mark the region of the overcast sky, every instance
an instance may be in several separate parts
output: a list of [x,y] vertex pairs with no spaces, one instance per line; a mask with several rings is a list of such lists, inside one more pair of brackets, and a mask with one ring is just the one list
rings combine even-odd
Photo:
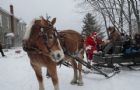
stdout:
[[83,14],[77,13],[78,8],[77,10],[76,5],[77,5],[76,1],[72,0],[0,0],[0,6],[4,9],[6,9],[9,13],[9,5],[12,4],[14,5],[14,12],[15,16],[22,18],[27,24],[34,18],[41,16],[46,16],[46,13],[49,13],[47,14],[53,18],[54,17],[58,18],[57,19],[56,23],[55,25],[57,29],[73,29],[77,31],[81,32],[81,28],[82,24]]

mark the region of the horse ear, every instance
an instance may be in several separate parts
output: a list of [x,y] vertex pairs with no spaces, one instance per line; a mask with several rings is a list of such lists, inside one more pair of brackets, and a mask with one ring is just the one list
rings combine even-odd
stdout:
[[53,18],[51,22],[51,23],[53,26],[56,22],[56,18]]

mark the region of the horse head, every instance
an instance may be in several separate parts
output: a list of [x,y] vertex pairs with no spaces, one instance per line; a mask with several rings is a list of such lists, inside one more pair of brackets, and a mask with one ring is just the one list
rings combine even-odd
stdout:
[[58,62],[64,57],[64,54],[58,38],[58,34],[55,28],[54,27],[55,21],[56,23],[56,18],[53,18],[52,21],[47,20],[42,17],[39,18],[41,19],[37,19],[33,20],[30,26],[26,31],[23,39],[23,49],[27,52],[29,53],[34,52],[50,56],[51,57],[53,61]]

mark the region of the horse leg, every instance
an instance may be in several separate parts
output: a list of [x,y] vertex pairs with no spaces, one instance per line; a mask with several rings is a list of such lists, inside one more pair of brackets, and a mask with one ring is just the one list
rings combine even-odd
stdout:
[[78,63],[78,84],[79,86],[83,86],[82,73],[82,64],[80,63]]
[[57,73],[56,64],[49,64],[47,67],[49,73],[52,80],[54,86],[54,90],[59,90],[59,83]]
[[41,67],[40,65],[35,65],[31,64],[35,72],[39,85],[39,90],[46,90],[44,89],[43,80]]
[[74,73],[73,78],[71,82],[72,85],[77,84],[77,63],[73,60],[71,60],[71,63],[73,67]]
[[[78,62],[77,71],[78,69],[78,84],[79,86],[83,86],[82,73],[82,64]],[[83,59],[84,57],[83,58],[84,54],[84,50],[82,48],[79,52],[79,56],[78,54],[79,58]]]

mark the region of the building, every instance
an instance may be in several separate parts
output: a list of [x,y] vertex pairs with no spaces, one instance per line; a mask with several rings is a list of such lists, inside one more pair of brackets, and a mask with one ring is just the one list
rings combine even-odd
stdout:
[[21,45],[22,38],[24,34],[24,32],[26,29],[26,23],[22,21],[18,18],[14,16],[13,6],[11,4],[10,7],[10,13],[2,8],[0,6],[0,41],[6,49],[7,48],[18,46]]

